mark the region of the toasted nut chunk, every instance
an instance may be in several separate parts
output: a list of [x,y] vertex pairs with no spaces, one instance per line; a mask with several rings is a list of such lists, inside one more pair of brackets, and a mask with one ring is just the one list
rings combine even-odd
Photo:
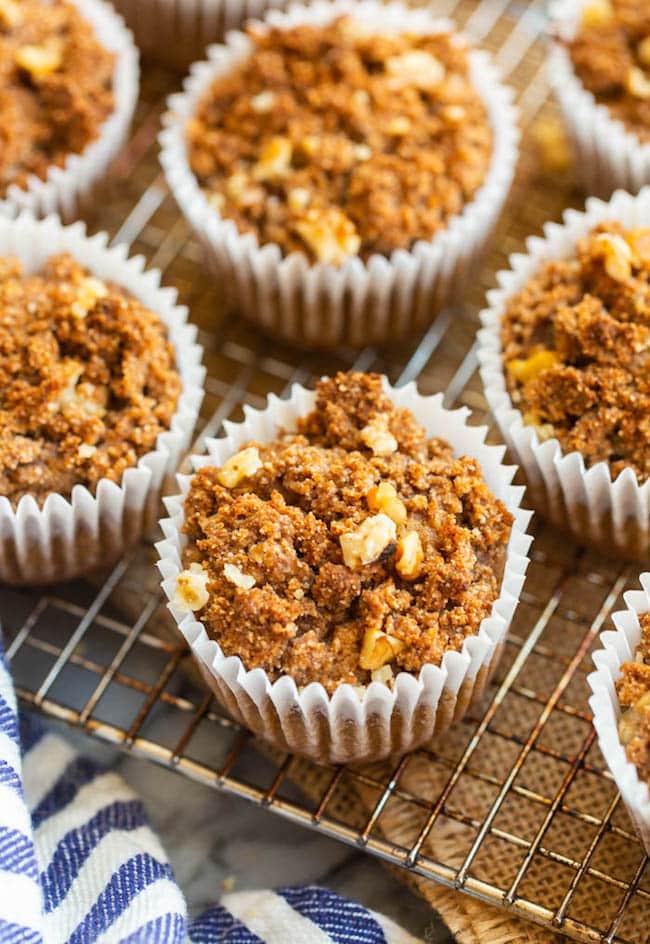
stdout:
[[225,195],[217,191],[213,191],[207,195],[207,199],[211,206],[220,211],[224,208],[226,201]]
[[376,669],[371,672],[371,679],[373,682],[377,682],[381,684],[387,684],[393,680],[394,674],[390,665],[385,665],[380,668]]
[[255,585],[256,581],[255,578],[242,572],[240,568],[235,565],[226,562],[223,569],[224,575],[229,582],[242,589],[247,590],[251,589]]
[[353,532],[346,532],[339,537],[345,565],[354,570],[360,565],[367,565],[377,560],[396,539],[396,526],[394,521],[385,514],[379,514],[364,520],[357,530]]
[[360,162],[364,162],[369,160],[372,155],[372,151],[370,147],[366,144],[357,144],[353,149],[353,155],[355,159]]
[[305,219],[296,224],[296,230],[313,252],[318,260],[324,264],[341,265],[348,257],[356,254],[360,248],[361,240],[352,221],[340,210],[336,208],[332,208],[321,211],[313,209],[308,212]]
[[506,363],[506,369],[514,378],[522,383],[525,383],[534,378],[544,371],[554,366],[560,362],[559,356],[556,351],[543,349],[532,354],[527,359],[512,359]]
[[647,692],[637,700],[633,706],[623,713],[619,721],[618,728],[620,738],[623,745],[629,744],[646,726],[650,717],[650,692]]
[[644,100],[650,98],[650,80],[645,72],[641,69],[637,67],[632,67],[627,73],[625,85],[628,91],[632,96]]
[[386,70],[396,85],[411,85],[417,88],[430,89],[440,84],[445,79],[446,69],[442,62],[430,53],[423,50],[414,50],[390,57],[386,60]]
[[373,671],[380,669],[387,664],[393,661],[395,657],[404,647],[404,642],[376,628],[368,628],[365,633],[359,660],[359,665],[362,669]]
[[390,482],[381,482],[380,484],[369,491],[366,497],[369,509],[373,511],[380,512],[386,515],[398,526],[404,524],[407,518],[407,509],[403,502],[399,499],[395,488]]
[[66,376],[66,385],[61,391],[57,399],[52,405],[53,410],[63,409],[73,403],[76,398],[76,387],[83,372],[83,365],[78,361],[71,358],[65,361],[62,365]]
[[266,143],[261,152],[260,159],[254,169],[255,180],[262,181],[270,180],[285,175],[290,167],[292,155],[292,143],[287,137],[275,136]]
[[0,25],[6,29],[11,29],[20,25],[23,21],[23,14],[19,4],[13,0],[0,0]]
[[632,262],[633,266],[650,265],[650,228],[642,228],[640,227],[631,229],[625,232],[624,237],[632,252]]
[[616,281],[625,281],[630,277],[633,258],[631,248],[622,236],[617,234],[603,233],[595,236],[595,242],[604,260],[605,269],[608,275]]
[[77,297],[70,307],[71,314],[76,318],[83,319],[94,308],[98,300],[102,299],[108,295],[108,289],[104,282],[94,277],[86,277],[80,284],[77,291]]
[[364,444],[377,456],[385,456],[394,453],[398,447],[397,441],[388,428],[388,417],[384,414],[378,414],[372,421],[361,430],[360,436]]
[[466,115],[466,111],[464,107],[460,105],[453,105],[448,105],[443,108],[441,113],[444,120],[452,124],[458,124],[464,121]]
[[641,64],[645,67],[650,67],[650,36],[646,36],[643,40],[640,41],[637,47],[637,56]]
[[40,45],[26,45],[19,47],[16,51],[14,59],[17,66],[29,73],[33,80],[37,80],[43,78],[59,69],[63,61],[63,56],[61,44],[57,40]]
[[209,576],[199,563],[192,563],[188,569],[182,571],[177,577],[175,591],[172,602],[180,608],[189,611],[198,611],[208,602],[209,594],[207,587]]
[[420,537],[416,531],[410,531],[399,540],[396,553],[396,568],[401,577],[407,580],[414,580],[419,576],[421,565],[424,558],[424,554]]
[[252,446],[244,449],[229,458],[219,471],[217,476],[218,480],[224,487],[233,488],[243,480],[252,476],[262,467],[262,464],[257,447]]
[[610,0],[592,0],[582,9],[581,22],[582,26],[588,28],[601,26],[611,22],[614,18],[614,10]]
[[388,123],[386,130],[389,135],[399,137],[408,134],[411,129],[411,124],[408,118],[404,116],[397,116]]
[[299,212],[305,209],[311,201],[311,192],[306,188],[297,187],[289,191],[288,196],[288,204],[290,209],[294,212]]
[[267,90],[261,92],[251,99],[251,107],[256,113],[263,114],[270,112],[272,110],[275,100],[275,94],[271,91]]
[[97,451],[97,447],[91,444],[81,443],[77,450],[77,454],[78,458],[83,460],[91,458]]

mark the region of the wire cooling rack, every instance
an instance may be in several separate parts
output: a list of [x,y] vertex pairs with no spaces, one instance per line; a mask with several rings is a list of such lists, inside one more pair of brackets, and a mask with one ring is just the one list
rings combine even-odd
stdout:
[[[251,766],[243,759],[257,748],[249,735],[222,714],[207,694],[187,679],[188,655],[169,631],[150,544],[142,544],[102,578],[38,591],[0,590],[0,612],[20,697],[27,705],[197,781],[249,800],[430,879],[493,903],[580,941],[647,942],[650,923],[650,871],[593,738],[585,679],[595,638],[637,572],[579,550],[544,526],[538,526],[529,576],[499,673],[472,716],[426,750],[407,757],[397,765],[325,770],[291,757],[268,756]],[[156,136],[165,96],[179,79],[146,67],[135,131],[118,164],[116,177],[88,224],[143,253],[179,291],[200,327],[209,374],[199,437],[218,432],[224,418],[240,419],[242,404],[262,405],[265,395],[345,366],[383,371],[396,383],[418,378],[424,392],[445,389],[448,404],[468,404],[478,422],[489,422],[475,369],[476,311],[497,267],[548,219],[557,219],[563,207],[583,202],[558,154],[544,68],[544,4],[487,0],[480,2],[439,2],[438,7],[494,52],[503,73],[518,90],[525,136],[517,182],[486,259],[483,282],[473,287],[464,308],[441,313],[418,341],[390,351],[343,351],[324,358],[272,344],[220,306],[219,295],[202,269],[200,252],[168,194],[156,158]]]

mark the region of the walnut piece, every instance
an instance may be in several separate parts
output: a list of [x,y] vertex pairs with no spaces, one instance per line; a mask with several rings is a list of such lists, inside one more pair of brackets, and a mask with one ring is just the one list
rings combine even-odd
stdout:
[[346,532],[339,537],[345,565],[351,569],[355,569],[360,565],[367,565],[377,560],[396,539],[396,526],[394,521],[385,514],[381,513],[363,521],[357,530],[353,532]]
[[33,45],[29,44],[19,47],[16,51],[14,59],[17,66],[29,73],[32,79],[36,81],[47,76],[56,71],[61,67],[63,60],[62,48],[60,42],[54,40],[40,45]]
[[265,114],[271,111],[275,101],[275,97],[274,93],[266,89],[251,99],[251,106],[256,113]]
[[607,273],[613,280],[623,282],[630,278],[633,258],[631,248],[623,237],[617,234],[601,233],[596,236],[594,241],[598,251],[604,260],[604,266]]
[[650,692],[646,692],[635,702],[633,706],[626,711],[621,715],[618,726],[619,735],[624,746],[628,744],[647,726],[650,715]]
[[288,138],[281,136],[275,136],[266,143],[261,152],[260,158],[254,169],[254,178],[259,181],[265,181],[280,177],[286,174],[290,167],[292,155],[292,144]]
[[189,611],[198,611],[208,602],[209,594],[207,587],[209,576],[199,563],[192,563],[187,569],[182,571],[177,577],[173,603],[180,608]]
[[108,289],[105,283],[94,277],[87,277],[82,280],[77,290],[77,295],[70,307],[71,314],[76,318],[84,318],[95,306],[98,300],[102,299],[108,295]]
[[296,230],[305,242],[312,250],[318,261],[325,264],[340,265],[350,256],[355,255],[359,250],[361,241],[353,222],[340,209],[332,208],[320,211],[314,208],[308,212],[305,218],[296,224]]
[[389,57],[386,62],[386,70],[396,86],[408,85],[423,89],[430,89],[438,85],[444,80],[446,73],[445,65],[432,54],[423,50],[412,50],[398,55]]
[[381,456],[386,456],[395,452],[398,447],[397,441],[388,428],[388,417],[384,414],[378,414],[372,421],[361,430],[360,436],[364,444],[370,448],[374,455]]
[[97,447],[91,444],[85,443],[81,443],[77,450],[78,459],[79,458],[83,460],[91,458],[97,451]]
[[650,98],[650,80],[645,72],[641,69],[637,67],[631,67],[627,74],[625,84],[628,92],[636,98],[645,100]]
[[227,460],[221,468],[217,476],[219,482],[226,488],[233,488],[243,480],[252,476],[262,467],[262,464],[257,447],[252,446],[244,449],[234,455]]
[[376,628],[368,628],[365,633],[359,660],[359,664],[362,669],[373,671],[380,669],[387,664],[393,661],[395,657],[404,647],[404,642]]
[[415,580],[419,575],[424,556],[423,548],[419,534],[415,531],[410,531],[399,540],[397,545],[396,558],[396,568],[401,577],[407,580]]
[[381,512],[389,517],[398,526],[404,524],[407,518],[407,511],[406,507],[397,494],[395,487],[390,482],[381,482],[380,484],[369,491],[366,497],[369,509],[372,511]]
[[246,574],[237,566],[226,562],[223,569],[224,575],[229,582],[242,589],[249,590],[255,585],[256,581],[254,577]]

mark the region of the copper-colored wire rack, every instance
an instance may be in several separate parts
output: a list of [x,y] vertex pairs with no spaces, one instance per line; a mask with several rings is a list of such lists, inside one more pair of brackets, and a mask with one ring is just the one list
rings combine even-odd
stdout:
[[[187,654],[167,627],[151,545],[141,544],[104,577],[39,591],[0,590],[0,615],[21,701],[94,736],[208,785],[249,800],[430,879],[458,889],[579,940],[637,944],[648,939],[650,923],[650,870],[595,743],[587,702],[590,655],[597,635],[637,572],[578,549],[546,527],[537,524],[532,565],[499,674],[473,715],[427,749],[391,765],[327,770],[290,757],[268,756],[259,765],[242,764],[247,753],[258,749],[248,734],[223,715],[206,693],[187,680]],[[548,100],[543,48],[544,3],[441,0],[437,6],[493,51],[505,77],[518,89],[525,138],[518,178],[484,266],[482,284],[471,286],[466,307],[441,313],[421,338],[390,351],[342,351],[327,357],[292,350],[269,342],[219,305],[219,292],[202,267],[200,250],[168,194],[157,161],[156,136],[164,100],[179,79],[150,67],[144,69],[143,92],[133,136],[118,164],[116,178],[88,224],[143,253],[179,291],[200,327],[209,375],[199,437],[217,433],[225,418],[240,418],[242,404],[262,405],[265,395],[344,366],[384,371],[394,383],[418,378],[424,392],[445,389],[448,404],[467,404],[479,422],[489,422],[475,369],[476,312],[497,268],[547,219],[557,219],[564,207],[583,202],[562,162],[554,136],[555,107]]]

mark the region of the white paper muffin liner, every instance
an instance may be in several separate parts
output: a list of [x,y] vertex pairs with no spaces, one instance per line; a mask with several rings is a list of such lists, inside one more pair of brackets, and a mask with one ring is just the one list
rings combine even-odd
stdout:
[[137,45],[145,58],[176,69],[185,69],[193,62],[204,57],[207,45],[223,38],[227,31],[237,28],[249,18],[261,16],[267,8],[285,6],[283,0],[114,0],[114,5],[132,31]]
[[626,227],[650,226],[650,186],[635,196],[618,191],[608,203],[592,197],[587,201],[585,212],[565,211],[562,225],[550,223],[544,227],[544,238],[532,237],[527,240],[527,254],[513,254],[509,260],[511,268],[497,274],[498,288],[488,293],[488,307],[480,314],[483,328],[478,334],[478,355],[481,376],[487,401],[515,461],[521,465],[528,482],[527,496],[534,508],[560,528],[571,532],[579,542],[594,546],[606,554],[631,559],[647,559],[650,549],[650,479],[641,484],[631,468],[624,469],[613,481],[608,463],[602,461],[586,469],[583,457],[576,451],[565,454],[556,438],[541,442],[533,426],[525,424],[521,413],[514,405],[507,390],[502,358],[501,318],[508,299],[523,287],[545,262],[574,256],[576,241],[602,220],[617,220]]
[[[396,676],[393,691],[381,683],[370,683],[361,699],[357,689],[344,683],[329,697],[321,684],[315,682],[299,690],[291,677],[283,676],[273,683],[260,667],[247,671],[238,657],[225,657],[217,642],[209,639],[203,624],[170,602],[169,607],[210,689],[237,721],[281,749],[303,755],[319,762],[343,763],[375,760],[414,749],[464,715],[469,705],[480,696],[498,660],[524,581],[531,538],[525,532],[531,514],[519,508],[524,489],[511,485],[515,469],[502,464],[503,447],[484,445],[486,429],[467,425],[468,409],[445,410],[441,395],[425,397],[418,394],[414,383],[397,389],[384,385],[396,406],[410,409],[429,435],[445,438],[458,454],[468,454],[480,460],[486,482],[515,518],[508,546],[501,591],[489,617],[484,618],[476,635],[466,638],[461,652],[447,651],[440,666],[425,665],[418,676],[402,672]],[[207,465],[220,465],[250,440],[270,442],[282,431],[294,429],[296,418],[307,415],[314,408],[315,394],[296,384],[286,402],[271,395],[264,410],[245,409],[245,420],[240,424],[225,423],[226,437],[206,441],[207,454],[191,458],[194,472]],[[183,504],[191,483],[191,475],[178,475],[181,493],[165,500],[170,517],[161,523],[165,539],[157,545],[162,585],[169,600],[173,598],[186,536],[181,533],[184,517]]]
[[[260,246],[255,234],[240,234],[233,220],[227,220],[208,202],[189,166],[184,127],[213,80],[231,70],[247,56],[252,46],[243,32],[229,33],[225,45],[210,46],[207,61],[193,66],[182,93],[171,96],[160,139],[161,161],[170,187],[180,207],[205,248],[213,271],[230,294],[234,307],[269,334],[308,347],[329,348],[342,344],[355,346],[385,342],[409,335],[431,322],[439,308],[458,299],[470,271],[486,241],[510,189],[518,152],[519,133],[512,91],[500,83],[495,65],[485,51],[470,52],[471,77],[487,108],[494,135],[493,155],[485,181],[469,205],[430,241],[418,241],[411,251],[395,250],[389,258],[375,253],[367,262],[352,256],[339,267],[311,262],[300,251],[284,255],[279,245],[271,243]],[[323,24],[346,12],[377,33],[409,30],[420,34],[454,27],[449,21],[439,20],[427,9],[410,9],[397,1],[384,5],[373,0],[317,2],[310,6],[293,5],[285,12],[271,11],[257,27],[268,25],[288,28],[301,23]]]
[[82,153],[69,155],[62,167],[52,166],[44,180],[32,175],[25,189],[13,185],[8,189],[6,197],[0,200],[0,216],[13,216],[21,210],[29,210],[37,216],[44,216],[56,212],[65,219],[72,219],[80,205],[90,196],[93,189],[106,175],[112,161],[125,143],[138,97],[139,83],[138,53],[131,34],[110,3],[99,0],[72,0],[81,15],[94,29],[99,42],[117,56],[113,78],[114,108],[108,119],[101,125],[98,137],[88,145]]
[[144,271],[144,257],[129,258],[126,246],[107,248],[108,238],[104,232],[88,238],[82,223],[64,226],[54,216],[37,222],[27,213],[14,220],[0,219],[0,254],[20,257],[27,271],[37,271],[51,255],[67,251],[97,277],[120,284],[158,315],[167,328],[169,338],[174,347],[183,388],[169,430],[158,435],[155,449],[141,457],[136,466],[126,469],[119,483],[101,478],[94,497],[84,485],[75,485],[69,500],[58,494],[49,494],[41,508],[31,495],[20,499],[15,509],[6,496],[0,496],[0,581],[12,584],[42,584],[65,580],[114,562],[124,549],[155,523],[159,514],[161,492],[170,481],[189,445],[203,394],[202,348],[196,343],[196,329],[187,323],[187,309],[176,305],[176,290],[160,287],[160,273],[156,270]]
[[603,647],[592,655],[597,671],[586,678],[593,692],[589,702],[593,715],[593,721],[598,737],[600,750],[612,774],[638,834],[648,854],[650,854],[650,791],[647,783],[641,780],[634,764],[629,761],[618,732],[618,724],[621,714],[621,707],[615,685],[616,681],[621,675],[621,665],[628,661],[634,661],[641,635],[638,616],[650,610],[650,573],[643,573],[640,578],[642,590],[627,592],[624,597],[627,609],[613,614],[616,631],[604,631],[599,635]]
[[[650,144],[645,144],[620,121],[614,118],[606,106],[598,103],[592,93],[586,89],[574,71],[570,55],[562,43],[556,39],[551,41],[548,59],[548,73],[551,86],[560,106],[568,133],[574,147],[576,158],[576,171],[585,190],[590,194],[607,197],[616,189],[623,189],[635,193],[644,185],[650,183]],[[555,36],[568,41],[574,37],[580,21],[582,10],[591,0],[554,0],[549,9],[551,28]]]

